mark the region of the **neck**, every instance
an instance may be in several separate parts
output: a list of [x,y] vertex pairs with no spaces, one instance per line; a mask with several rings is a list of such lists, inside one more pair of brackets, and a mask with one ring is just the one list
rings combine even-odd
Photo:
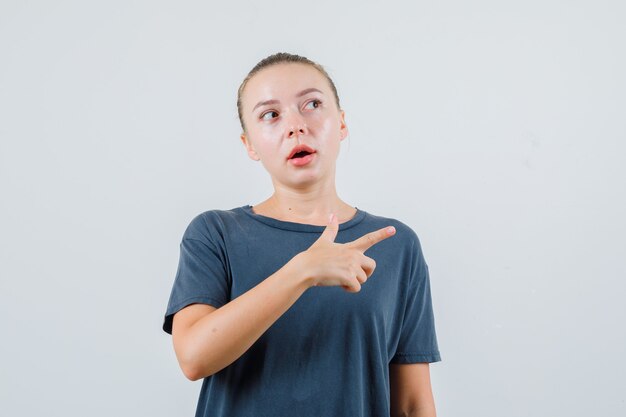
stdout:
[[282,220],[308,224],[323,225],[327,225],[329,214],[333,211],[338,218],[340,224],[354,217],[356,209],[340,199],[334,188],[325,190],[309,190],[305,191],[276,187],[273,195],[253,208],[256,213]]

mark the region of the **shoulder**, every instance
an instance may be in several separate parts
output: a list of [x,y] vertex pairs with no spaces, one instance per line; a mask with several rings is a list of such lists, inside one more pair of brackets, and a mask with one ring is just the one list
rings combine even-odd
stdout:
[[236,221],[237,214],[236,209],[225,210],[221,209],[210,209],[195,215],[190,221],[184,232],[183,239],[209,240],[213,240],[221,238],[227,233],[229,223]]

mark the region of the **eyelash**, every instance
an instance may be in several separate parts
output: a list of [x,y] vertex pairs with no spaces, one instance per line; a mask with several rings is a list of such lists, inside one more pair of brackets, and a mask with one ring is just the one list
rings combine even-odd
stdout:
[[[307,102],[305,106],[311,103],[317,103],[317,107],[315,107],[317,110],[322,103],[322,101],[318,99],[314,99],[308,102]],[[273,110],[269,110],[269,111],[262,113],[259,117],[259,119],[263,120],[265,115],[272,112],[277,113],[277,112]]]

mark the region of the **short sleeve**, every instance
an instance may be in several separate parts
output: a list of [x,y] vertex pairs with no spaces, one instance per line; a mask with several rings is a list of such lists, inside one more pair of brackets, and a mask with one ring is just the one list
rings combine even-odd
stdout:
[[218,233],[211,233],[211,229],[206,226],[206,221],[199,215],[190,224],[187,228],[180,244],[180,252],[178,266],[166,311],[162,328],[165,332],[172,334],[173,315],[183,308],[191,304],[198,303],[208,304],[218,308],[229,302],[229,284],[225,258],[223,248],[212,235]]
[[402,364],[424,362],[437,362],[441,360],[436,333],[430,286],[429,270],[421,249],[421,244],[415,234],[414,239],[411,259],[410,276],[406,298],[406,306],[402,322],[401,334],[395,355],[391,358],[391,363]]

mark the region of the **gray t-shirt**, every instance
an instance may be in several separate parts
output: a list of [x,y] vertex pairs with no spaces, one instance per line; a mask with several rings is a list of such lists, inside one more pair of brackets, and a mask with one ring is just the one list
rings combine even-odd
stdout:
[[[350,293],[339,287],[311,287],[237,360],[219,372],[203,380],[195,417],[357,416],[388,417],[390,410],[389,363],[437,362],[441,360],[436,337],[428,270],[417,235],[411,228],[398,220],[373,215],[357,208],[356,216],[340,225],[335,242],[346,243],[388,225],[396,226],[396,234],[372,246],[364,254],[376,261],[376,269],[358,293]],[[254,213],[250,205],[226,210],[209,210],[195,217],[185,231],[180,246],[180,260],[164,319],[163,330],[171,334],[173,315],[186,306],[195,303],[204,303],[218,308],[254,287],[283,266],[294,256],[307,249],[319,238],[325,227],[284,221]]]

